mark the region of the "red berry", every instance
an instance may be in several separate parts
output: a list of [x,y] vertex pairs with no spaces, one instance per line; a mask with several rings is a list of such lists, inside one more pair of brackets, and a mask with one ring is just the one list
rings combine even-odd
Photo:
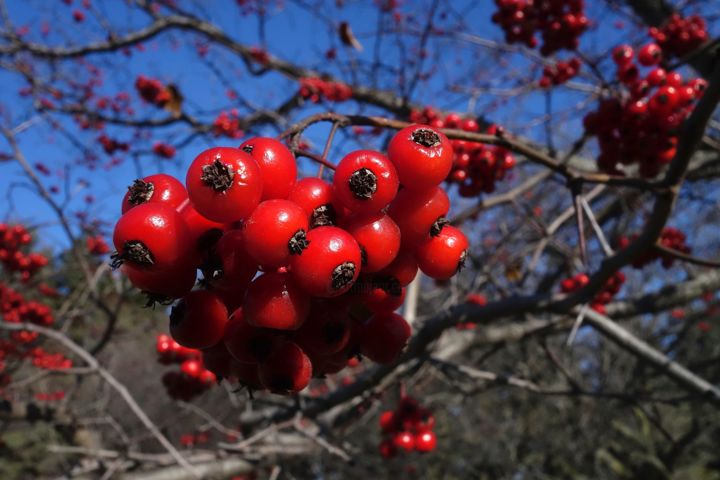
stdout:
[[340,295],[348,291],[359,275],[361,264],[361,252],[356,240],[346,231],[336,227],[317,227],[306,234],[309,245],[300,255],[293,255],[290,260],[290,272],[296,284],[310,295],[320,297],[332,297]]
[[186,185],[190,199],[197,211],[210,220],[227,223],[246,219],[259,203],[262,195],[263,180],[260,169],[252,157],[240,149],[225,147],[217,147],[206,150],[196,157],[187,172]]
[[335,225],[336,213],[332,203],[333,195],[333,189],[331,185],[320,179],[312,177],[304,178],[297,182],[287,198],[303,208],[308,216],[310,228],[321,226]]
[[415,436],[415,449],[419,452],[429,452],[435,449],[437,444],[437,440],[435,435],[432,431],[424,431]]
[[393,164],[381,153],[370,150],[358,150],[348,154],[338,164],[334,174],[333,187],[334,199],[341,205],[353,212],[370,213],[378,212],[384,208],[394,199],[398,189],[398,175]]
[[[393,288],[397,290],[396,286],[403,287],[408,285],[416,276],[418,269],[418,263],[415,254],[408,249],[401,249],[395,259],[391,264],[376,275],[374,279],[382,279],[381,284],[385,282],[389,282],[389,284],[383,287],[391,292]],[[391,284],[398,283],[395,287]]]
[[296,330],[306,321],[310,307],[310,298],[290,280],[290,274],[282,272],[267,272],[255,279],[248,288],[244,305],[244,314],[248,324],[259,327],[283,330]]
[[123,198],[122,209],[123,214],[135,206],[145,203],[164,203],[171,207],[176,208],[180,206],[188,197],[187,191],[181,182],[170,175],[162,174],[157,174],[135,180],[132,185],[128,187],[128,191]]
[[226,231],[215,245],[213,254],[203,267],[205,279],[218,289],[234,290],[238,286],[247,286],[254,277],[257,271],[257,263],[247,254],[246,239],[246,231],[239,229],[234,229]]
[[661,62],[662,56],[662,50],[660,46],[654,43],[651,43],[644,46],[639,50],[638,55],[638,60],[641,65],[646,66],[651,66],[656,65]]
[[275,139],[266,137],[254,137],[241,144],[239,148],[249,154],[256,160],[263,178],[263,185],[262,200],[275,199],[286,199],[296,183],[297,171],[296,160],[291,151],[281,142]]
[[267,329],[255,327],[249,324],[244,317],[242,308],[238,308],[231,316],[226,326],[223,337],[223,341],[228,351],[238,362],[247,363],[258,363],[267,359],[279,341],[278,332]]
[[388,364],[395,361],[404,347],[411,334],[411,327],[403,317],[397,314],[390,312],[376,314],[371,317],[365,322],[359,326],[358,332],[362,354],[366,356],[375,362],[384,364]]
[[634,55],[633,49],[628,45],[621,45],[614,48],[612,53],[612,57],[615,62],[618,66],[623,66],[627,65],[631,63]]
[[396,425],[396,417],[393,411],[388,410],[382,413],[379,420],[380,427],[382,432],[386,433],[391,431],[395,429]]
[[447,280],[457,273],[464,265],[469,244],[467,239],[461,230],[447,224],[438,234],[419,246],[416,252],[419,269],[428,276],[437,280]]
[[353,216],[342,223],[344,227],[355,239],[360,247],[362,255],[362,271],[369,273],[376,272],[388,266],[397,255],[400,248],[401,236],[399,228],[389,216],[381,213]]
[[127,276],[132,285],[149,295],[153,299],[159,300],[181,298],[192,290],[196,280],[197,271],[195,266],[186,262],[180,262],[164,270],[150,270],[135,266],[129,263],[123,265],[122,270]]
[[308,218],[303,208],[289,200],[275,199],[262,202],[252,213],[246,223],[244,231],[247,251],[264,270],[270,270],[285,266],[289,263],[291,255],[299,255],[307,246],[306,233],[308,229]]
[[287,341],[277,346],[268,359],[264,362],[260,364],[259,373],[262,384],[267,388],[274,393],[287,394],[302,391],[308,384],[312,374],[312,368],[310,360],[300,347],[291,342]]
[[432,228],[441,228],[450,207],[449,197],[441,187],[433,187],[427,190],[415,191],[404,189],[400,191],[388,210],[388,214],[396,223],[400,229],[402,242],[405,246],[413,247],[429,239]]
[[311,355],[322,356],[332,355],[340,351],[347,345],[350,335],[350,317],[342,311],[338,311],[329,303],[315,301],[312,305],[308,319],[293,337],[295,342]]
[[209,291],[197,290],[189,293],[173,307],[170,316],[170,332],[174,340],[184,347],[200,349],[212,347],[222,339],[228,317],[227,309],[218,296]]
[[385,289],[371,282],[364,285],[360,293],[360,297],[366,307],[374,313],[389,312],[396,311],[403,303],[405,298],[406,288],[402,287],[398,289]]
[[186,226],[179,214],[172,207],[159,203],[146,203],[131,209],[120,218],[116,224],[113,236],[113,242],[117,252],[114,260],[115,266],[124,262],[134,267],[156,271],[169,269],[183,261],[190,250],[190,235]]
[[412,190],[425,190],[438,185],[447,177],[452,167],[453,157],[452,145],[445,135],[426,125],[411,125],[401,130],[393,137],[388,146],[388,156],[396,168],[400,182],[405,188]]
[[396,448],[410,452],[415,448],[415,437],[410,432],[404,431],[396,434],[393,438],[393,443]]
[[188,200],[181,205],[178,210],[190,233],[190,242],[194,249],[195,258],[193,261],[198,265],[203,261],[203,257],[207,252],[223,234],[227,227],[221,223],[216,222],[209,220],[201,215]]

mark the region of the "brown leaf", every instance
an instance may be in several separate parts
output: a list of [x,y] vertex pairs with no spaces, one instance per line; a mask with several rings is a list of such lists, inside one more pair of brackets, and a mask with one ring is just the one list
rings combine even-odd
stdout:
[[184,98],[177,87],[173,84],[168,84],[166,88],[170,96],[170,100],[163,107],[172,114],[176,118],[181,116],[182,110],[182,105]]

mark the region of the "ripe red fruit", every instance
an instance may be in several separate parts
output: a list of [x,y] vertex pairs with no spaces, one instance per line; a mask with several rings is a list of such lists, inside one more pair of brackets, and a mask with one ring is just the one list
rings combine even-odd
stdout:
[[437,444],[437,440],[435,435],[432,431],[424,431],[415,436],[414,443],[415,450],[419,452],[429,452],[435,449]]
[[425,190],[438,185],[447,177],[452,167],[453,157],[452,145],[445,135],[426,125],[411,125],[399,131],[391,140],[388,147],[388,157],[396,167],[400,182],[407,190]]
[[217,344],[207,349],[202,350],[202,356],[204,367],[213,373],[217,378],[228,378],[231,374],[234,360],[230,354],[222,341]]
[[375,314],[365,322],[359,326],[358,333],[362,354],[366,356],[376,363],[388,364],[395,361],[404,347],[411,334],[411,327],[403,317],[397,314],[391,312]]
[[335,227],[328,226],[312,229],[307,235],[308,247],[299,255],[292,255],[290,262],[290,272],[295,283],[311,296],[322,297],[332,297],[340,295],[348,291],[359,275],[361,264],[361,252],[356,240],[345,230]]
[[173,307],[170,316],[170,333],[176,342],[186,347],[199,349],[212,347],[222,339],[228,317],[227,309],[218,296],[209,291],[197,290],[189,293]]
[[371,213],[378,212],[387,206],[393,199],[397,193],[399,183],[397,171],[391,162],[385,156],[378,152],[370,150],[358,150],[348,154],[338,164],[334,174],[333,187],[334,199],[341,205],[353,212]]
[[307,246],[306,233],[309,229],[308,218],[303,208],[289,200],[275,199],[262,202],[252,213],[246,223],[244,232],[246,250],[260,266],[265,271],[288,265],[291,255],[299,255]]
[[417,274],[418,268],[418,263],[414,252],[408,249],[401,249],[393,262],[387,267],[374,276],[374,280],[379,281],[381,286],[389,291],[397,290],[400,287],[407,286],[414,279]]
[[317,301],[312,304],[307,320],[293,337],[295,342],[305,351],[312,355],[319,356],[325,356],[334,354],[340,351],[347,345],[350,335],[350,319],[348,315],[335,309],[330,305],[324,302]]
[[181,298],[191,291],[196,281],[197,271],[195,266],[186,262],[180,262],[166,269],[160,270],[150,270],[135,266],[128,263],[122,266],[122,270],[128,278],[132,285],[147,294],[153,299],[158,300]]
[[446,192],[441,187],[433,187],[426,190],[416,191],[404,189],[400,191],[388,210],[388,214],[396,223],[400,229],[403,245],[413,247],[429,239],[431,230],[438,229],[445,223],[445,219],[450,207],[450,201]]
[[667,75],[665,70],[661,68],[655,68],[648,73],[646,77],[647,82],[652,86],[658,86],[662,85],[665,81]]
[[248,288],[244,305],[244,314],[248,324],[259,327],[283,330],[296,330],[306,321],[310,307],[310,298],[292,282],[288,273],[282,272],[267,272],[255,279]]
[[411,432],[404,431],[396,434],[393,438],[393,443],[396,448],[410,452],[415,448],[415,438]]
[[679,94],[678,89],[672,86],[666,85],[666,86],[659,88],[655,94],[650,99],[648,103],[648,108],[651,113],[657,115],[666,115],[673,111],[677,105],[680,97]]
[[157,174],[135,180],[132,185],[128,187],[128,191],[123,198],[122,209],[123,214],[135,206],[146,203],[162,203],[174,208],[179,207],[188,197],[187,191],[181,182],[170,175],[162,174]]
[[277,199],[286,199],[296,182],[297,172],[296,160],[291,151],[282,143],[276,139],[265,137],[253,137],[241,144],[239,148],[253,157],[259,166],[263,181],[262,200]]
[[651,43],[644,46],[639,50],[638,55],[638,60],[641,65],[646,66],[651,66],[656,65],[661,62],[662,56],[662,50],[660,46],[654,43]]
[[300,391],[308,385],[312,374],[312,368],[310,360],[300,347],[291,342],[287,341],[277,346],[268,359],[264,362],[260,364],[259,373],[262,384],[272,392],[282,394],[287,394]]
[[257,272],[257,263],[248,256],[244,231],[238,228],[225,232],[215,245],[213,254],[203,267],[205,277],[215,288],[231,290],[238,286],[248,285]]
[[228,226],[223,224],[209,220],[201,215],[193,206],[188,199],[178,208],[178,212],[181,216],[187,227],[190,233],[190,243],[195,251],[194,260],[197,266],[202,262],[203,258],[206,253],[222,235]]
[[406,289],[398,285],[399,289],[386,289],[372,283],[368,283],[364,289],[360,293],[360,297],[364,305],[373,312],[377,313],[394,311],[400,307],[403,303],[405,298]]
[[147,203],[135,207],[130,210],[119,219],[114,229],[113,242],[117,253],[114,257],[114,265],[118,266],[124,262],[135,267],[156,271],[169,269],[182,261],[190,250],[190,236],[187,228],[181,217],[172,207],[159,203]]
[[190,200],[199,213],[210,220],[227,223],[242,220],[248,217],[259,203],[262,195],[263,181],[260,169],[252,157],[240,149],[225,147],[217,147],[206,150],[197,156],[188,169],[186,180],[186,184]]
[[362,271],[368,273],[376,272],[388,266],[397,255],[400,248],[401,238],[400,229],[389,216],[382,213],[374,213],[376,214],[359,215],[351,217],[343,222],[343,226],[355,239],[360,247],[362,256]]
[[464,265],[469,244],[467,239],[462,231],[450,225],[445,225],[437,236],[432,237],[432,238],[418,247],[416,254],[418,265],[421,271],[430,277],[437,280],[447,280],[457,273]]
[[244,317],[243,308],[238,308],[231,316],[226,326],[223,337],[223,341],[228,351],[238,362],[247,363],[258,363],[267,359],[272,352],[279,341],[278,332],[267,329],[255,327],[249,324]]
[[336,213],[332,203],[333,197],[333,189],[331,185],[320,179],[312,177],[300,179],[289,194],[288,199],[302,207],[308,216],[310,228],[334,225],[336,220]]
[[386,433],[396,428],[396,421],[395,412],[389,410],[382,413],[379,419],[379,424],[382,431]]
[[612,57],[615,63],[619,66],[623,66],[627,65],[631,63],[634,55],[633,49],[628,45],[621,45],[614,48],[612,53]]

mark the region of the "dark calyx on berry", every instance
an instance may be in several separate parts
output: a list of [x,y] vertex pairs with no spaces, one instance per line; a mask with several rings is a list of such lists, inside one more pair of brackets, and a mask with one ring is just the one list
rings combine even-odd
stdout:
[[302,253],[304,249],[308,248],[309,242],[306,237],[306,233],[303,229],[299,229],[288,242],[288,247],[291,254],[298,255]]
[[344,262],[335,268],[332,273],[331,281],[332,281],[331,285],[334,290],[339,290],[343,288],[352,282],[355,274],[356,268],[355,264],[351,262]]
[[414,131],[413,130],[411,137],[413,142],[414,142],[425,147],[433,147],[440,144],[440,139],[439,135],[435,132],[431,130],[425,129],[419,129]]
[[242,150],[247,153],[250,154],[253,152],[254,148],[254,146],[249,144],[242,147]]
[[213,163],[203,166],[202,171],[201,180],[208,186],[219,192],[223,192],[227,190],[232,186],[234,174],[232,167],[223,163],[217,158]]
[[131,186],[128,187],[129,194],[128,198],[128,202],[133,205],[139,205],[148,201],[151,199],[154,192],[154,184],[150,182],[146,182],[141,179],[136,179]]
[[374,172],[367,168],[362,168],[350,174],[349,183],[350,189],[356,198],[361,199],[370,199],[377,190],[377,178]]
[[310,229],[322,226],[331,226],[335,225],[336,221],[336,213],[334,207],[330,204],[326,204],[315,208],[312,214],[310,221]]
[[152,255],[150,251],[142,242],[131,240],[124,243],[122,252],[117,252],[111,255],[111,267],[115,269],[120,267],[124,261],[130,261],[137,264],[149,266],[155,263]]
[[430,229],[430,236],[436,237],[440,234],[444,226],[450,223],[448,219],[442,216],[433,223]]

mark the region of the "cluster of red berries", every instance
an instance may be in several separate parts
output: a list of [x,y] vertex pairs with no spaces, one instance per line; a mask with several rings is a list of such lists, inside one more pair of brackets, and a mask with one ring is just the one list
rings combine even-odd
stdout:
[[176,150],[174,146],[164,143],[160,142],[156,142],[153,146],[152,150],[154,154],[162,158],[170,159],[174,157],[176,153]]
[[[625,281],[625,276],[622,272],[618,271],[613,276],[608,279],[603,287],[590,302],[590,307],[601,314],[605,314],[605,307],[619,291]],[[585,286],[589,282],[589,278],[585,273],[581,273],[570,278],[566,279],[561,282],[561,291],[564,293],[571,293]]]
[[661,28],[651,27],[649,31],[650,36],[670,55],[678,57],[682,57],[692,52],[709,39],[705,22],[702,17],[695,15],[685,18],[681,16],[677,13],[673,13],[665,24]]
[[226,137],[235,139],[240,138],[244,135],[244,133],[240,125],[240,118],[237,109],[232,109],[229,111],[223,111],[217,116],[213,122],[212,131],[215,137],[225,136]]
[[539,81],[539,86],[542,88],[548,88],[551,86],[559,85],[564,83],[576,76],[581,66],[581,59],[574,57],[567,61],[560,61],[552,65],[545,66],[543,69],[542,76]]
[[[26,299],[23,295],[14,289],[0,282],[0,314],[5,322],[12,323],[31,323],[42,326],[51,326],[54,322],[54,317],[51,308],[44,304],[36,301]],[[34,340],[38,335],[30,332],[18,331],[20,332],[13,332],[12,336],[23,343],[27,343]]]
[[171,398],[189,401],[210,388],[216,383],[216,375],[204,367],[201,351],[184,347],[179,344],[166,334],[159,334],[156,339],[156,351],[158,355],[158,362],[165,365],[180,364],[180,370],[167,372],[163,376],[162,381],[168,394]]
[[23,225],[9,225],[4,223],[0,223],[0,262],[8,273],[15,273],[19,274],[20,280],[26,282],[42,268],[48,264],[48,259],[44,255],[34,252],[26,253],[23,251],[32,241],[32,236]]
[[[469,142],[461,140],[451,140],[454,152],[453,161],[453,166],[446,180],[450,183],[455,183],[459,185],[459,194],[464,197],[475,197],[482,193],[492,193],[495,189],[495,182],[503,179],[507,171],[513,168],[516,162],[512,153],[503,147]],[[428,107],[422,110],[413,110],[410,114],[411,121],[418,123],[425,123],[435,128],[452,128],[459,129],[469,132],[480,132],[480,127],[474,119],[467,118],[463,119],[458,113],[450,113],[444,116],[434,109]],[[494,135],[503,135],[502,127],[495,125],[490,125],[485,132]]]
[[31,360],[33,365],[38,368],[52,370],[65,370],[71,368],[73,364],[71,360],[67,358],[61,353],[53,353],[45,351],[42,347],[35,347],[30,350],[28,355]]
[[[658,241],[664,247],[686,254],[690,254],[692,250],[686,243],[686,237],[685,233],[678,229],[673,227],[664,227]],[[654,249],[650,249],[642,255],[635,259],[632,264],[634,268],[640,269],[654,261],[660,258],[662,266],[666,269],[671,268],[675,260],[673,256]],[[624,248],[637,238],[637,233],[628,238],[623,236],[618,239],[617,246],[620,249]]]
[[[613,58],[618,67],[617,77],[628,89],[621,98],[610,98],[602,100],[597,111],[589,113],[583,120],[586,133],[597,136],[601,152],[597,160],[598,168],[610,174],[623,175],[620,165],[628,166],[637,163],[639,174],[646,178],[654,178],[663,166],[671,162],[675,155],[679,128],[694,107],[694,102],[701,97],[707,85],[704,79],[695,79],[685,82],[679,73],[666,71],[658,67],[653,68],[643,78],[637,65],[632,62],[636,54],[630,46],[623,45],[614,49]],[[661,60],[662,50],[655,44],[648,44],[641,49],[638,55],[638,62],[644,66],[654,66]]]
[[[121,266],[133,285],[157,297],[182,298],[171,312],[170,332],[175,341],[187,348],[204,349],[205,365],[219,377],[239,379],[242,383],[280,393],[298,392],[307,385],[313,372],[317,376],[340,371],[359,353],[380,364],[395,361],[411,334],[410,325],[394,311],[402,304],[404,291],[419,269],[434,279],[449,280],[463,265],[469,244],[464,234],[445,220],[450,207],[449,197],[439,186],[452,168],[453,148],[446,136],[425,125],[410,125],[396,134],[388,146],[388,156],[369,150],[352,151],[337,164],[332,184],[317,178],[297,179],[296,159],[284,144],[270,138],[250,138],[238,148],[214,147],[198,155],[188,169],[185,188],[179,181],[163,173],[135,181],[123,200],[123,214],[114,228],[115,264]],[[198,267],[202,272],[205,289],[193,290]]]
[[169,89],[159,80],[147,77],[143,75],[139,75],[136,79],[135,83],[135,87],[138,93],[143,100],[158,107],[162,107],[172,100],[172,95]]
[[543,56],[547,56],[561,49],[574,50],[579,46],[579,37],[588,27],[590,22],[584,13],[584,0],[494,0],[498,9],[491,17],[492,22],[499,25],[505,31],[505,39],[507,43],[523,43],[530,48],[534,48],[539,44],[535,34],[540,31],[543,41],[540,51]]
[[299,79],[300,87],[300,94],[303,98],[308,99],[313,103],[317,103],[324,99],[335,102],[342,102],[351,98],[353,94],[351,87],[341,82],[327,81],[317,77],[305,77]]
[[396,409],[383,412],[379,421],[383,439],[379,447],[380,454],[385,458],[392,458],[399,452],[407,452],[416,451],[422,453],[433,451],[437,445],[437,440],[433,430],[435,422],[434,418],[429,410],[423,407],[414,399],[408,396],[401,396]]
[[111,155],[118,151],[127,152],[129,149],[129,144],[125,142],[121,142],[106,135],[103,134],[98,137],[98,142],[102,145],[103,149],[107,154]]
[[104,238],[100,235],[96,235],[87,237],[86,241],[86,245],[88,252],[92,255],[104,255],[110,253],[110,248]]

